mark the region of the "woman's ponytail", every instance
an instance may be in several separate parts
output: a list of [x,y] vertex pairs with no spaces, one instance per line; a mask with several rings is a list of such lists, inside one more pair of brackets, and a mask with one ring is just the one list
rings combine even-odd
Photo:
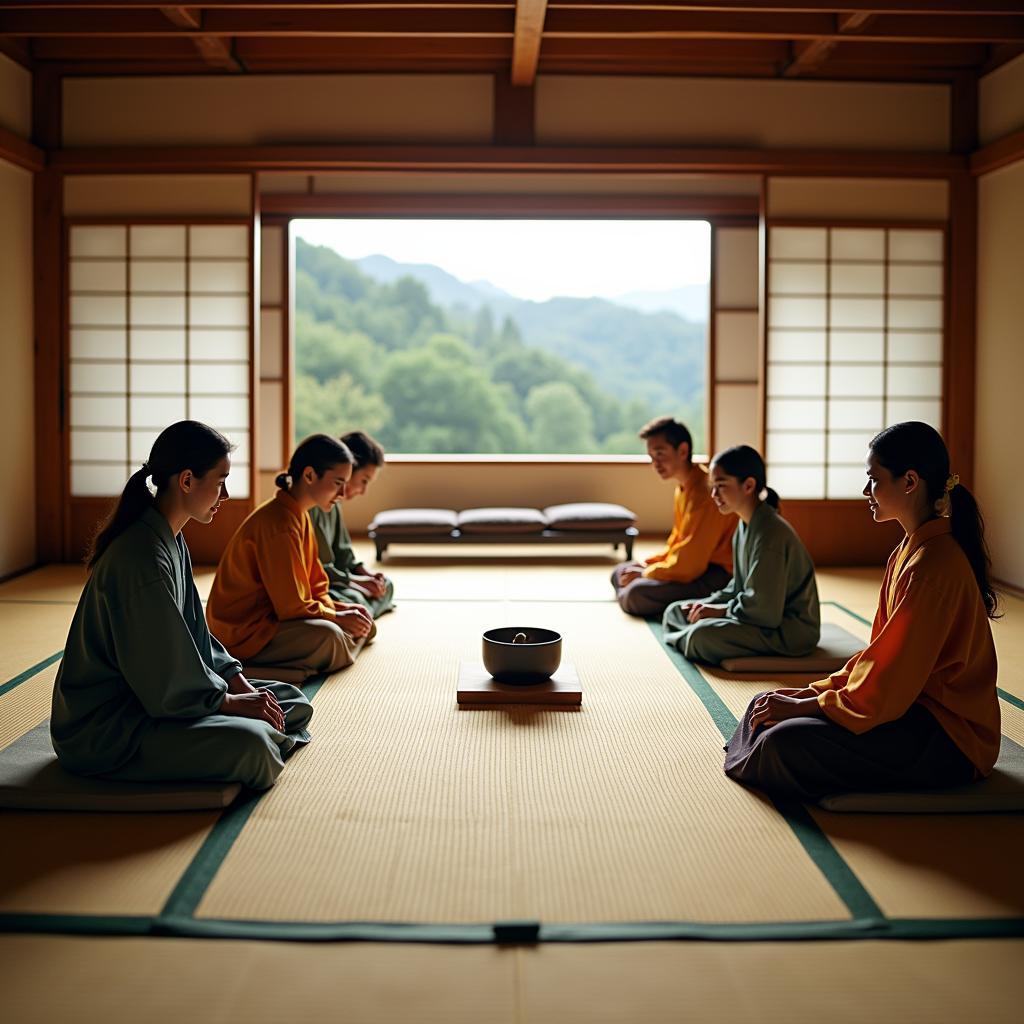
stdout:
[[112,542],[135,522],[154,501],[154,496],[146,482],[150,477],[158,495],[181,471],[190,470],[196,477],[202,477],[235,448],[230,441],[215,429],[197,421],[185,420],[173,424],[162,431],[153,444],[148,460],[128,480],[120,497],[105,519],[99,526],[86,554],[86,565],[91,570]]
[[990,579],[991,559],[984,535],[984,520],[974,496],[965,485],[956,482],[949,492],[951,532],[962,548],[975,576],[989,618],[998,618],[998,595]]
[[150,474],[148,463],[144,465],[129,477],[120,497],[108,517],[99,527],[91,542],[86,557],[87,567],[91,570],[110,543],[141,516],[147,507],[152,506],[153,498],[146,481]]

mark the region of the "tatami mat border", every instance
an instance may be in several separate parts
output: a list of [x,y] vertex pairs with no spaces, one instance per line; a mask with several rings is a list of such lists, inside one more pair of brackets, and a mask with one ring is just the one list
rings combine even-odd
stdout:
[[34,676],[59,660],[63,654],[63,648],[52,655],[19,674],[0,686],[0,696],[8,692]]
[[[337,941],[460,944],[534,944],[542,942],[586,943],[633,941],[822,941],[864,939],[884,940],[1017,939],[1024,937],[1024,918],[931,919],[887,918],[803,806],[775,803],[807,852],[854,916],[846,921],[711,924],[690,922],[589,923],[546,925],[536,920],[471,924],[415,924],[360,922],[284,922],[193,918],[193,914],[235,840],[264,794],[246,796],[224,812],[181,878],[159,914],[150,916],[121,916],[14,913],[0,913],[0,932],[105,936],[139,936],[308,942]],[[738,724],[732,714],[693,664],[666,646],[665,651],[713,719],[725,739]],[[0,687],[4,693],[55,662],[64,652],[59,652]],[[321,678],[303,687],[311,700],[325,681]],[[827,602],[862,622],[868,621],[836,602]],[[648,622],[657,643],[661,643],[659,622]],[[1016,697],[1005,695],[1015,705],[1024,706]]]

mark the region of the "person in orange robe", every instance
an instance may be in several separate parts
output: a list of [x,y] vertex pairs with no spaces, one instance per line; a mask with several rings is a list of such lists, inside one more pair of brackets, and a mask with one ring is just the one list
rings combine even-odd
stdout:
[[675,481],[674,522],[665,550],[640,562],[623,562],[613,570],[611,579],[620,607],[629,614],[643,617],[660,615],[673,602],[705,597],[725,587],[732,577],[732,536],[736,527],[736,518],[720,516],[711,498],[707,470],[692,462],[692,438],[686,426],[669,417],[662,417],[647,424],[640,431],[655,470],[662,479]]
[[907,421],[885,429],[871,441],[866,466],[869,479],[864,489],[875,522],[898,520],[906,535],[889,558],[868,646],[832,676],[803,688],[778,689],[754,697],[726,748],[725,771],[732,778],[775,795],[811,801],[839,792],[908,790],[961,785],[990,774],[998,755],[1001,735],[996,656],[989,620],[996,616],[996,596],[989,578],[989,561],[980,513],[971,492],[950,471],[948,452],[939,434],[927,424]]
[[329,593],[329,581],[319,559],[315,531],[307,513],[314,506],[328,512],[342,498],[353,467],[352,453],[337,439],[321,434],[304,439],[292,456],[288,471],[277,476],[278,494],[254,510],[239,527],[222,554],[207,604],[207,621],[233,656],[263,677],[298,683],[316,673],[336,671],[351,664],[364,644],[375,636],[376,628],[369,612],[363,606],[333,600]]

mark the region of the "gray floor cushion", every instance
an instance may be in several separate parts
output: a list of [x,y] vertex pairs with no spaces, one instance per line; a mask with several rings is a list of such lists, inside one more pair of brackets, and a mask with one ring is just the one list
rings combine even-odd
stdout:
[[970,785],[951,789],[878,793],[848,793],[824,797],[818,803],[823,809],[838,812],[881,813],[967,813],[1024,811],[1024,748],[1004,736],[1001,744],[1000,755],[993,772],[987,779]]
[[434,508],[402,508],[379,511],[370,525],[370,530],[382,535],[390,533],[433,535],[440,534],[448,534],[457,526],[457,514],[454,510]]
[[490,533],[540,533],[547,527],[547,521],[544,516],[538,509],[526,507],[482,507],[468,509],[458,513],[457,522],[458,528],[463,534]]
[[551,530],[586,530],[603,531],[621,529],[635,525],[636,519],[635,513],[622,505],[600,502],[580,502],[549,506],[542,510]]
[[810,654],[804,657],[786,657],[774,655],[728,658],[721,663],[722,668],[730,672],[766,674],[795,673],[820,673],[824,676],[843,667],[848,660],[867,646],[865,641],[856,637],[840,626],[832,623],[822,623],[819,646]]
[[60,767],[50,741],[48,722],[44,722],[0,752],[0,808],[28,810],[112,812],[156,812],[223,808],[229,805],[242,788],[236,783],[184,782],[162,783],[135,783],[110,781],[73,775]]

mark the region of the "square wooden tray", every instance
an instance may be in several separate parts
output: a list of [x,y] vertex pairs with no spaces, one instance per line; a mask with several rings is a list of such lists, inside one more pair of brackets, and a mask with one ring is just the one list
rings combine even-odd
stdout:
[[460,707],[470,708],[503,705],[541,705],[557,707],[578,707],[582,700],[582,690],[574,665],[564,660],[555,674],[546,683],[524,686],[498,683],[480,664],[472,662],[462,662],[460,669],[457,698]]

